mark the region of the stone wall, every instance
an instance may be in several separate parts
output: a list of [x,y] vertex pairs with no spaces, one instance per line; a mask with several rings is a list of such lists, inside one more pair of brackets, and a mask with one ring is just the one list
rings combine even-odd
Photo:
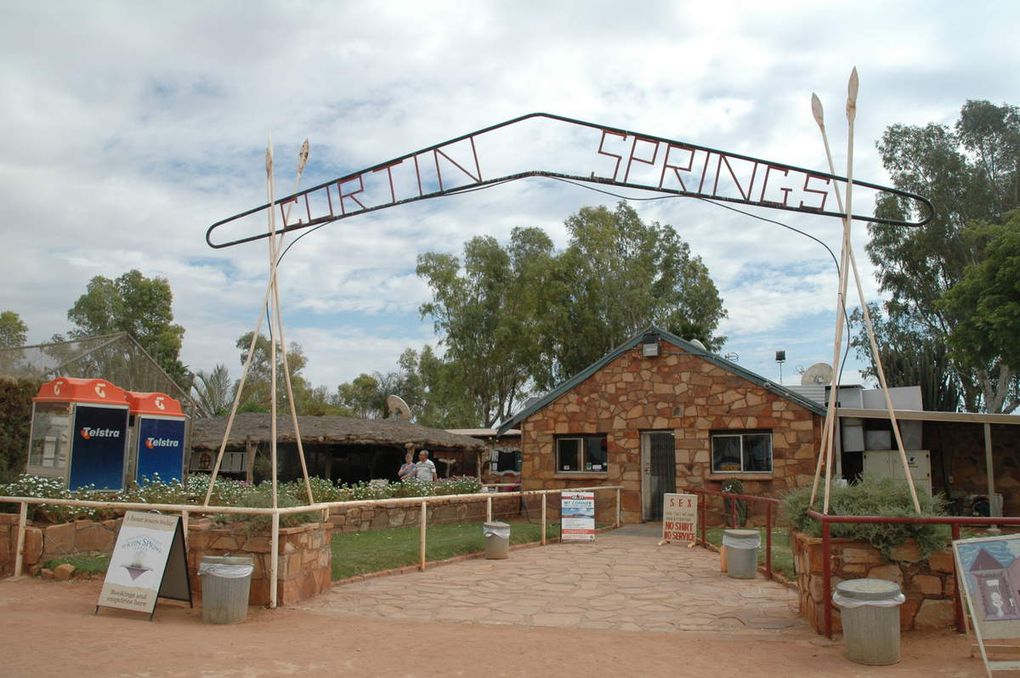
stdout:
[[[291,604],[325,591],[331,584],[331,559],[330,540],[333,526],[323,523],[281,529],[279,549],[278,605]],[[201,597],[201,582],[197,572],[202,555],[253,554],[255,566],[249,599],[250,605],[263,605],[269,602],[269,570],[270,536],[268,531],[252,533],[247,525],[217,526],[207,519],[190,520],[188,534],[188,556],[191,587],[196,599]],[[56,557],[86,552],[112,552],[122,519],[99,522],[81,520],[64,524],[44,526],[29,525],[26,529],[24,564],[26,574],[36,574],[45,562]],[[13,575],[17,543],[17,515],[3,514],[0,518],[0,577]]]
[[[523,489],[547,489],[597,485],[623,485],[623,522],[638,522],[642,520],[640,432],[648,430],[673,431],[677,466],[676,486],[720,487],[722,481],[733,476],[742,480],[745,493],[775,496],[812,482],[822,420],[809,410],[727,370],[663,341],[660,357],[643,357],[640,346],[626,352],[522,423]],[[773,470],[772,474],[712,474],[710,432],[725,430],[772,430]],[[555,439],[558,434],[607,434],[608,472],[562,474],[555,469]]]
[[[955,628],[955,605],[956,583],[954,557],[950,548],[933,554],[926,559],[922,559],[916,544],[911,541],[893,549],[890,559],[886,559],[880,552],[869,544],[845,539],[831,539],[832,592],[840,581],[867,577],[893,581],[899,584],[907,600],[899,607],[901,631]],[[828,601],[824,600],[822,540],[794,532],[793,549],[799,595],[800,612],[818,633],[824,633],[824,605],[832,605],[833,632],[839,633],[842,629],[839,608]]]
[[[401,504],[389,504],[365,507],[335,507],[331,509],[329,521],[335,531],[344,533],[412,526],[418,526],[420,518],[420,502]],[[471,501],[434,499],[428,503],[427,520],[429,524],[469,522],[483,522],[486,517],[486,500]],[[519,496],[502,496],[498,493],[493,493],[493,520],[499,521],[517,518],[521,513],[521,501]]]
[[[318,595],[330,588],[332,554],[330,546],[332,527],[329,523],[311,523],[294,527],[280,528],[277,582],[277,605],[287,605]],[[268,529],[254,532],[243,523],[232,526],[217,526],[207,519],[189,523],[188,557],[192,591],[196,598],[201,598],[201,578],[196,575],[202,557],[208,555],[252,555],[254,564],[248,605],[267,605],[270,601],[271,536]]]
[[[949,494],[948,489],[952,490],[954,495],[984,495],[988,492],[984,435],[984,427],[979,424],[969,424],[942,422],[925,422],[923,432],[924,447],[931,450],[933,491]],[[1020,516],[1020,426],[992,425],[993,465],[996,492],[1003,495],[1003,516]],[[945,482],[951,478],[948,488]]]

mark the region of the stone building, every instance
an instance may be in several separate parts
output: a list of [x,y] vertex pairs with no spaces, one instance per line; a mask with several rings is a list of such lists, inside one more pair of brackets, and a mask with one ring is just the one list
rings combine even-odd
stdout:
[[547,489],[622,484],[622,520],[629,523],[661,518],[662,494],[692,486],[718,489],[726,479],[740,479],[746,493],[776,496],[812,481],[824,417],[823,406],[663,330],[651,326],[517,414],[501,427],[521,429],[522,463],[521,476],[524,489]]

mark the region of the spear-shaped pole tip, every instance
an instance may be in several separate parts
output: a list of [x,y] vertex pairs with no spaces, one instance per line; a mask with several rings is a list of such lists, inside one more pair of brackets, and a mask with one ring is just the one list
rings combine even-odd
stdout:
[[310,147],[307,137],[303,142],[299,153],[298,172],[302,172],[306,165],[309,157]]
[[813,116],[820,129],[825,130],[823,106],[817,94],[813,93],[811,103]]
[[856,112],[856,104],[859,86],[859,75],[855,66],[851,73],[848,84],[847,115],[848,120],[851,121],[855,118]]
[[272,148],[271,137],[267,147],[265,157],[265,164],[267,176],[271,174],[273,166],[273,153]]

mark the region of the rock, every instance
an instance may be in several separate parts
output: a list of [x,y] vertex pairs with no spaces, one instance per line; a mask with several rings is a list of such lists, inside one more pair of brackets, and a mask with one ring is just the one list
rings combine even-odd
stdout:
[[931,575],[915,575],[912,580],[911,585],[911,589],[919,592],[925,595],[932,596],[942,595],[942,581],[940,577]]
[[892,548],[890,555],[890,559],[894,561],[913,562],[917,562],[921,560],[921,555],[916,541],[911,539],[904,543]]
[[50,580],[54,579],[54,573],[52,569],[46,568],[42,568],[40,571],[40,575],[42,579]]
[[955,573],[955,563],[952,551],[942,551],[930,555],[928,559],[929,566],[934,572],[949,573]]
[[928,599],[923,602],[914,619],[916,630],[928,630],[952,628],[955,626],[955,610],[953,600],[936,600]]
[[868,574],[869,578],[881,579],[895,582],[902,587],[903,581],[903,573],[899,566],[894,564],[880,566],[871,568]]
[[75,567],[68,563],[64,563],[57,566],[53,571],[54,578],[58,581],[65,581],[71,578],[75,571]]

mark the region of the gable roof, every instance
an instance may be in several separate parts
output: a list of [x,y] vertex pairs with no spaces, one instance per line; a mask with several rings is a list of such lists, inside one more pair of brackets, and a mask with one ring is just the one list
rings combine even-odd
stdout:
[[653,335],[678,347],[685,351],[749,381],[820,416],[824,416],[825,408],[818,403],[700,347],[667,331],[653,325],[636,335],[578,373],[566,380],[554,389],[501,424],[499,428],[500,433],[512,427],[517,426],[527,418],[545,407],[593,375],[621,355],[639,345],[646,336]]

